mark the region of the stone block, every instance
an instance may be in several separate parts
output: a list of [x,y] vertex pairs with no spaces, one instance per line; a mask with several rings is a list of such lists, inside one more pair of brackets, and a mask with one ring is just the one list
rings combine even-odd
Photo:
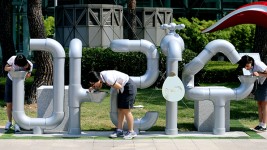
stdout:
[[[208,100],[205,100],[201,101],[195,101],[194,104],[194,124],[196,128],[199,132],[213,132],[215,118],[214,117],[214,105],[212,101]],[[225,107],[225,126],[226,132],[230,131],[230,101],[227,101]]]
[[[42,86],[38,88],[37,89],[37,106],[38,108],[37,113],[37,117],[40,118],[47,118],[51,116],[53,111],[53,86]],[[69,111],[68,102],[68,86],[65,86],[64,95],[64,102],[63,106],[64,116],[63,121],[55,128],[50,130],[45,130],[44,132],[48,131],[51,132],[63,132],[68,130]]]

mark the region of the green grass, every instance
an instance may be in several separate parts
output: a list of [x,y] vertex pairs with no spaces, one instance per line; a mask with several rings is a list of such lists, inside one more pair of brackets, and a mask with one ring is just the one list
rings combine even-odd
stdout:
[[[257,108],[257,104],[253,99],[249,97],[245,99],[240,101],[231,101],[230,106],[230,131],[243,131],[250,135],[250,138],[261,138],[259,135],[249,129],[253,127],[258,123]],[[81,129],[88,131],[110,131],[114,129],[114,126],[111,121],[109,116],[110,108],[110,98],[109,96],[104,99],[103,103],[96,103],[88,102],[82,103],[81,108]],[[159,112],[159,117],[155,125],[149,130],[154,131],[165,131],[166,115],[166,100],[163,98],[161,89],[148,88],[150,89],[138,89],[138,91],[135,105],[142,105],[145,107],[142,109],[133,109],[133,114],[135,118],[140,118],[144,116],[147,111],[155,111]],[[194,101],[184,99],[178,102],[178,121],[177,125],[180,132],[187,131],[196,131],[194,124]],[[4,100],[0,100],[0,126],[4,126],[7,120],[5,109],[5,105],[3,101]],[[25,114],[32,117],[36,117],[36,107],[33,105],[25,105]],[[216,85],[219,86],[236,87],[239,85],[236,83],[225,84]],[[11,135],[7,133],[3,138],[10,138]],[[206,86],[204,83],[202,86]]]
[[205,66],[205,70],[223,70],[236,69],[238,65],[236,64],[232,64],[231,62],[225,61],[209,61]]

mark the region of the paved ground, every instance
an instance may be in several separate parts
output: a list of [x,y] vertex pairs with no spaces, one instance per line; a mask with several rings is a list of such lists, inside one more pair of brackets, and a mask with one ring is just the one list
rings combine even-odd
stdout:
[[146,139],[124,140],[87,140],[65,139],[55,140],[0,140],[0,149],[3,150],[48,150],[76,150],[74,149],[81,150],[220,150],[218,149],[225,150],[266,150],[267,146],[267,141],[263,139],[259,140],[250,140],[238,139],[234,140],[228,139]]
[[[0,139],[0,150],[6,150],[4,149],[13,150],[25,150],[68,150],[68,149],[72,150],[76,149],[81,150],[145,150],[211,150],[225,150],[235,150],[239,149],[246,150],[267,150],[267,132],[259,133],[264,139],[238,139],[238,137],[245,138],[249,136],[243,132],[228,132],[223,135],[214,135],[211,133],[187,132],[176,135],[169,136],[164,134],[164,132],[144,132],[138,135],[135,139],[131,140],[117,139],[111,139],[105,138],[112,132],[93,132],[95,131],[83,132],[78,137],[76,136],[69,135],[65,133],[53,134],[48,133],[40,135],[35,135],[28,131],[24,131],[19,134],[12,135],[12,139]],[[46,139],[33,139],[32,136],[40,136]],[[4,131],[3,128],[0,128],[0,136],[3,136]],[[214,139],[220,137],[224,139]],[[22,137],[24,139],[15,139]],[[54,138],[52,137],[62,137],[60,138]],[[103,139],[98,138],[103,136]]]

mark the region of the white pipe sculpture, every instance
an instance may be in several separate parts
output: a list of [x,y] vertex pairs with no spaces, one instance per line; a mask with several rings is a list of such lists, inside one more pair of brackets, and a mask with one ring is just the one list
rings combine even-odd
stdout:
[[44,129],[52,129],[58,126],[62,122],[64,115],[63,107],[64,95],[64,70],[65,56],[65,52],[62,46],[56,41],[52,39],[30,39],[30,50],[36,51],[41,50],[51,52],[53,56],[53,81],[54,85],[53,92],[53,112],[50,117],[46,118],[31,118],[26,115],[24,109],[24,81],[26,72],[22,71],[17,71],[11,72],[12,77],[13,81],[13,111],[12,111],[14,119],[21,127],[28,130],[33,129],[33,134],[42,134]]
[[239,87],[233,89],[221,86],[217,86],[197,87],[194,86],[194,75],[200,71],[204,66],[216,53],[221,52],[230,60],[232,64],[236,63],[240,60],[240,56],[237,52],[232,44],[225,40],[218,39],[210,42],[206,46],[204,50],[196,57],[192,61],[185,65],[182,75],[182,80],[184,84],[185,88],[185,98],[191,100],[198,100],[196,101],[205,100],[209,100],[213,102],[214,106],[214,113],[215,118],[213,132],[216,135],[221,135],[225,134],[225,105],[227,101],[234,100],[241,100],[248,96],[252,90],[255,81],[257,77],[253,76],[240,76],[238,77],[241,83]]
[[[174,23],[169,24],[171,25],[165,24],[163,24],[160,28],[164,30],[169,29],[170,31],[162,40],[160,45],[163,52],[166,57],[167,55],[167,67],[166,65],[167,71],[167,76],[169,76],[173,73],[178,76],[178,61],[182,61],[182,52],[184,49],[184,42],[182,38],[175,32],[176,29],[180,30],[186,27],[185,26],[184,24],[177,25]],[[177,115],[178,111],[177,106],[178,102],[176,101],[166,101],[166,124],[165,133],[168,135],[174,135],[178,134],[177,121]]]
[[80,120],[80,107],[82,102],[95,102],[99,103],[103,101],[107,94],[106,92],[98,92],[90,93],[89,94],[88,89],[83,89],[81,85],[81,67],[82,47],[82,42],[78,39],[72,39],[70,43],[69,51],[70,63],[70,70],[69,75],[70,73],[69,80],[69,91],[68,95],[69,99],[69,117],[68,134],[74,135],[78,135],[81,134]]
[[[142,76],[139,77],[131,76],[130,77],[134,82],[136,84],[137,88],[146,88],[150,86],[157,80],[159,73],[158,67],[159,55],[157,49],[154,44],[146,40],[136,40],[120,39],[116,39],[118,40],[113,40],[110,45],[112,51],[117,52],[141,52],[145,54],[147,58],[147,69],[146,73]],[[136,131],[145,130],[146,130],[152,127],[156,122],[158,118],[158,112],[153,111],[149,111],[147,112],[146,112],[145,116],[140,119],[135,119],[134,122],[134,127]],[[115,89],[111,88],[110,92],[111,96],[111,107],[110,114],[111,120],[115,126],[116,125],[118,121],[117,116],[117,93]],[[127,124],[125,122],[124,126],[124,129],[127,129]]]

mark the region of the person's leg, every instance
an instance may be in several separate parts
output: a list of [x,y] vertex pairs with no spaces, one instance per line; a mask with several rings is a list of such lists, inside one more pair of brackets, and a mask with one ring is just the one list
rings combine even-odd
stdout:
[[6,103],[6,107],[8,107],[6,109],[8,121],[11,122],[12,122],[12,103]]
[[123,130],[124,120],[124,116],[125,118],[124,114],[123,109],[118,109],[118,121],[117,128]]
[[124,119],[124,115],[122,111],[120,111],[122,110],[118,108],[118,117],[117,115],[118,119],[118,122],[116,126],[117,129],[111,134],[108,136],[111,138],[115,138],[123,136],[123,131]]
[[4,101],[5,99],[6,106],[6,110],[8,121],[8,123],[11,123],[12,121],[12,80],[9,79],[9,77],[6,77],[5,92]]
[[262,105],[261,107],[262,101],[258,101],[257,103],[258,107],[258,115],[259,123],[263,122],[262,121],[263,117],[262,111],[263,113],[262,109]]
[[261,121],[265,126],[266,129],[267,117],[267,101],[262,101],[261,103],[262,117]]
[[122,111],[125,116],[127,123],[128,127],[128,131],[131,132],[135,131],[134,130],[133,128],[134,124],[134,118],[132,114],[130,109],[122,109]]
[[124,139],[131,139],[137,136],[137,134],[134,130],[134,118],[132,114],[130,109],[123,109],[123,111],[125,115],[126,121],[127,119],[128,128],[128,132],[124,135]]
[[5,130],[9,130],[12,125],[12,103],[6,103],[6,109],[7,117],[8,121],[7,121],[5,126]]

